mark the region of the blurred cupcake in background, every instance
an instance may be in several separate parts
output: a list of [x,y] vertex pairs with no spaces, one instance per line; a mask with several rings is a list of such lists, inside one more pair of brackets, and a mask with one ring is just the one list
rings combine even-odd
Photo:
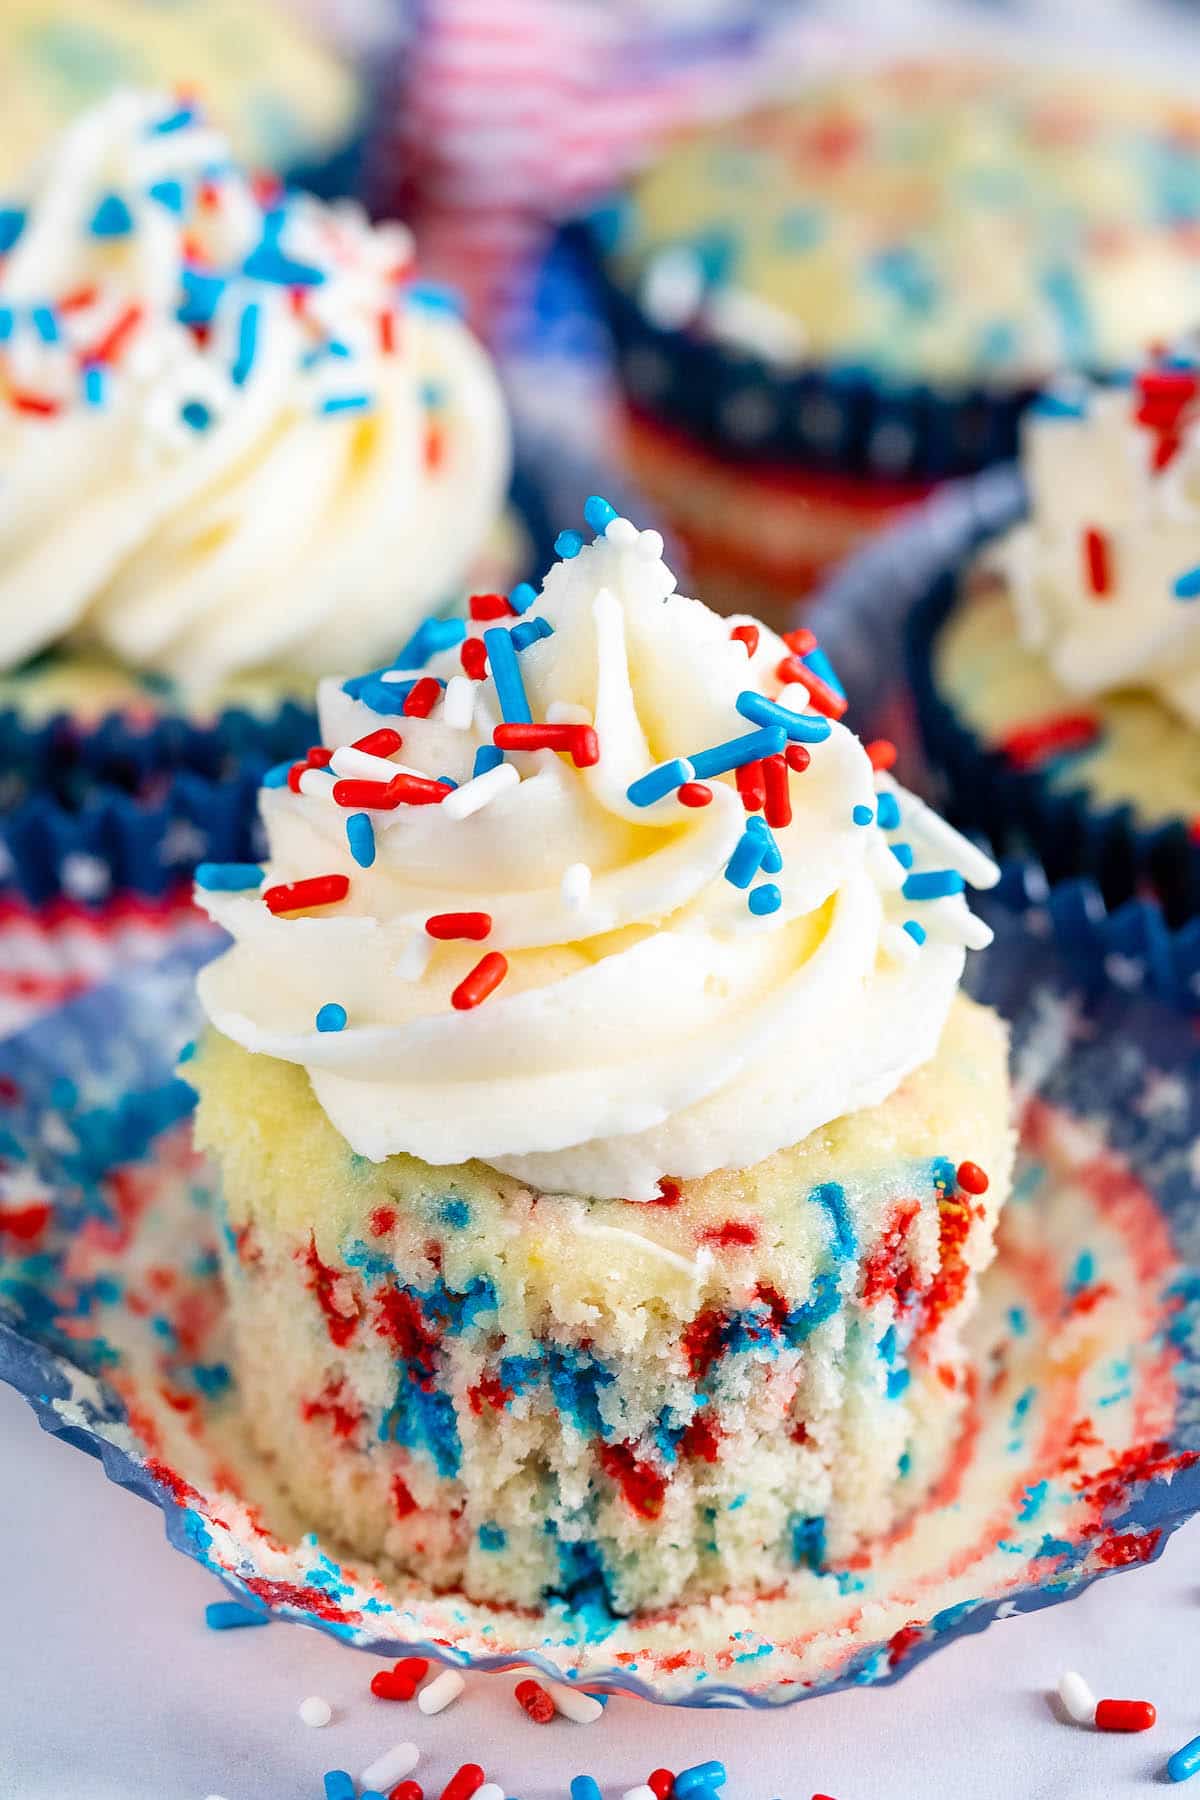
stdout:
[[1039,385],[1062,368],[1103,376],[1128,367],[1146,343],[1189,329],[1200,309],[1200,112],[1179,100],[1117,83],[994,64],[928,63],[866,71],[811,86],[783,105],[681,137],[624,192],[592,213],[581,234],[614,332],[628,407],[627,441],[632,473],[682,537],[706,591],[729,607],[784,605],[859,541],[946,477],[968,473],[1014,454],[1018,419]]
[[1033,847],[1051,875],[1094,874],[1111,905],[1147,890],[1160,896],[1171,924],[1200,913],[1200,361],[1174,355],[1149,364],[1130,385],[1104,387],[1076,382],[1036,403],[1023,426],[1022,467],[1029,495],[1027,519],[981,551],[960,578],[935,585],[910,622],[910,659],[926,746],[945,778],[957,817],[988,832],[1001,850]]
[[84,110],[123,86],[199,92],[226,126],[236,154],[256,167],[268,167],[329,193],[348,191],[354,181],[366,109],[358,75],[296,12],[275,0],[6,0],[0,11],[0,192],[10,192],[48,140]]
[[309,726],[312,677],[393,657],[419,618],[457,599],[482,571],[489,586],[520,573],[494,535],[504,510],[511,455],[503,401],[490,363],[444,294],[416,281],[411,237],[400,225],[371,226],[349,202],[331,206],[246,174],[189,103],[121,92],[81,117],[43,158],[22,199],[0,211],[0,736],[29,792],[73,768],[127,781],[182,764],[220,775],[222,752],[286,755]]

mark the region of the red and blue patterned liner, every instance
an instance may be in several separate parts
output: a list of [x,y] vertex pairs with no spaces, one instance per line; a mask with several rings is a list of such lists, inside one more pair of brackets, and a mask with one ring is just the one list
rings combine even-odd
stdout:
[[960,826],[986,838],[1001,856],[1016,857],[999,891],[1020,909],[1035,908],[1053,929],[1065,956],[1117,979],[1133,990],[1146,989],[1184,1010],[1200,1011],[1200,850],[1183,819],[1149,831],[1139,826],[1129,808],[1098,808],[1082,790],[1051,786],[1044,769],[1018,767],[977,739],[935,684],[931,649],[939,628],[955,603],[963,573],[981,547],[1021,517],[1025,500],[1016,470],[1004,467],[956,485],[850,561],[823,589],[817,608],[805,616],[831,650],[849,694],[870,695],[875,728],[885,727],[907,750],[900,767],[911,779],[924,751],[927,781],[939,806]]

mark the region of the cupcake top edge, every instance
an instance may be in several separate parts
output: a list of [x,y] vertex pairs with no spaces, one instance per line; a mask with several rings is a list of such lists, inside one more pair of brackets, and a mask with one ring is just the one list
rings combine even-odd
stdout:
[[51,645],[101,651],[200,696],[246,670],[282,667],[318,675],[344,655],[366,662],[388,655],[420,616],[452,597],[501,509],[511,460],[503,398],[488,358],[461,322],[452,297],[418,281],[411,235],[399,224],[372,225],[353,203],[327,204],[244,170],[192,102],[127,90],[84,113],[40,159],[22,199],[0,206],[0,669],[15,669]]
[[543,587],[473,597],[468,620],[427,619],[392,666],[320,688],[323,743],[266,778],[261,796],[267,866],[201,866],[196,899],[235,941],[199,978],[211,1024],[243,1047],[303,1065],[318,1102],[354,1151],[374,1161],[402,1151],[439,1166],[479,1159],[544,1192],[650,1201],[665,1182],[753,1164],[837,1117],[882,1100],[933,1054],[963,971],[965,952],[991,936],[965,905],[964,885],[990,886],[996,865],[891,779],[891,746],[865,746],[842,722],[847,700],[812,633],[777,634],[749,618],[730,621],[676,592],[660,540],[593,496],[584,512],[591,535],[564,530]]
[[937,389],[1024,390],[1063,366],[1104,373],[1127,362],[1146,342],[1191,328],[1200,298],[1200,113],[1188,98],[1123,78],[992,60],[908,61],[801,84],[787,101],[681,133],[628,187],[593,211],[591,228],[605,265],[652,323],[773,364],[821,369]]
[[1120,384],[1060,383],[1037,403],[1023,425],[1021,462],[1029,497],[1028,516],[995,547],[989,556],[1005,577],[1022,642],[1045,659],[1064,689],[1084,697],[1131,691],[1152,694],[1188,728],[1200,729],[1200,358],[1183,350],[1151,359],[1132,379]]

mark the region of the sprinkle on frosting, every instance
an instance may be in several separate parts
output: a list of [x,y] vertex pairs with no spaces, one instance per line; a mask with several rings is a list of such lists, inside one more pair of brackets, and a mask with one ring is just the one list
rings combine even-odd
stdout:
[[[991,935],[965,907],[963,888],[996,880],[993,863],[891,779],[889,745],[866,750],[839,720],[845,701],[836,673],[809,632],[784,643],[764,625],[734,638],[723,620],[675,592],[657,534],[639,531],[597,495],[585,512],[593,540],[569,548],[532,601],[472,604],[468,620],[420,626],[393,668],[321,687],[322,766],[262,794],[271,858],[254,883],[201,877],[197,898],[236,941],[202,976],[203,999],[216,1025],[240,1043],[305,1065],[320,1103],[356,1151],[375,1160],[401,1148],[437,1164],[480,1158],[545,1190],[654,1200],[661,1182],[751,1163],[855,1106],[874,1104],[933,1052],[968,949]],[[822,1056],[800,1069],[780,1067],[771,1047],[794,1019],[823,1018]],[[449,717],[469,644],[486,651],[470,718]],[[375,721],[395,708],[393,675],[428,687],[401,731]],[[833,700],[829,711],[808,711],[810,683]],[[519,648],[526,625],[547,627]]]

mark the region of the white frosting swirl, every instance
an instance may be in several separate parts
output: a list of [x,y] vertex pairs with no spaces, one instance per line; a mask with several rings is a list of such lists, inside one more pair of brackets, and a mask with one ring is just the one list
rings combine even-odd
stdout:
[[[1175,584],[1200,568],[1200,423],[1190,402],[1181,409],[1168,402],[1157,418],[1179,423],[1177,432],[1154,426],[1153,371],[1131,388],[1073,387],[1027,416],[1021,460],[1029,492],[1029,517],[1005,538],[995,553],[1008,579],[1023,642],[1043,656],[1068,692],[1089,698],[1117,690],[1150,691],[1189,724],[1200,727],[1200,572],[1194,594],[1182,597]],[[1187,384],[1187,371],[1176,371],[1179,382]]]
[[[615,519],[595,542],[550,571],[535,612],[554,632],[518,654],[533,720],[595,723],[600,760],[584,768],[551,749],[509,754],[510,783],[479,812],[431,804],[373,812],[376,860],[360,868],[347,849],[347,817],[323,776],[263,792],[272,884],[337,871],[351,879],[346,900],[302,917],[274,917],[258,894],[197,893],[236,944],[201,975],[201,998],[215,1027],[248,1048],[304,1064],[323,1109],[354,1149],[374,1161],[401,1150],[442,1166],[479,1158],[544,1191],[648,1200],[661,1179],[751,1164],[839,1115],[880,1101],[933,1052],[963,968],[964,944],[988,941],[959,894],[929,903],[902,897],[903,870],[879,824],[855,822],[878,805],[873,769],[859,740],[837,723],[790,781],[792,823],[777,830],[779,910],[759,918],[724,873],[747,822],[732,774],[711,780],[711,803],[689,810],[672,795],[640,808],[626,790],[652,767],[751,731],[735,704],[745,691],[776,695],[786,646],[764,626],[753,656],[703,604],[675,595],[657,536]],[[424,719],[397,717],[401,765],[464,783],[501,717],[492,678],[473,686],[470,724],[457,725],[460,688]],[[898,832],[944,867],[948,848],[978,880],[994,879],[994,867],[913,801]],[[320,692],[325,744],[351,744],[385,721],[334,683]],[[482,953],[500,950],[509,970],[498,991],[474,1011],[455,1011],[450,994]],[[492,916],[487,942],[431,942],[423,928],[432,914],[479,910]],[[346,1009],[345,1030],[318,1032],[314,1017],[330,1001]],[[428,669],[447,680],[463,667],[458,648],[433,656]],[[900,926],[912,917],[929,933],[921,948]],[[808,698],[795,684],[785,694],[793,711]]]
[[[121,93],[80,120],[43,164],[16,240],[0,271],[0,314],[7,328],[0,378],[0,667],[9,668],[60,640],[95,646],[200,692],[243,670],[279,666],[316,673],[390,656],[418,618],[454,594],[501,507],[510,460],[502,397],[486,356],[450,309],[412,284],[412,242],[402,226],[371,227],[357,210],[296,195],[265,197],[231,162],[223,140],[194,120],[167,102]],[[99,375],[86,375],[93,349],[117,327],[117,342]]]

